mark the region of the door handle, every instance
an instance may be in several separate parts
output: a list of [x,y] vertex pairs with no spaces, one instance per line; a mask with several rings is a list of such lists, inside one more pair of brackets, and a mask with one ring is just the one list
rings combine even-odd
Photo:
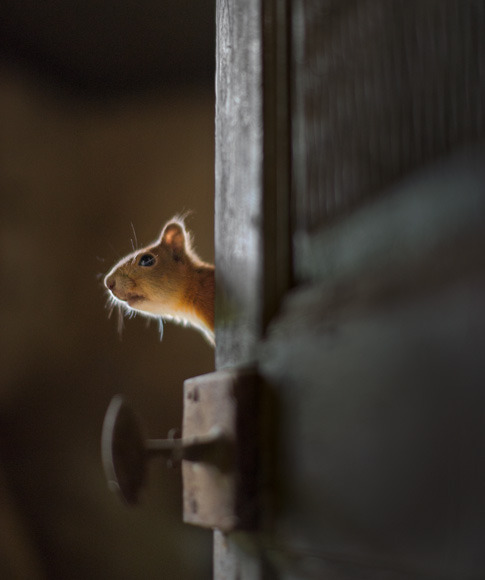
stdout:
[[101,438],[102,461],[109,489],[118,493],[129,504],[136,504],[146,479],[147,463],[152,457],[164,456],[173,464],[182,463],[184,522],[228,532],[237,529],[250,529],[255,527],[257,518],[259,477],[257,445],[258,407],[259,391],[255,372],[248,370],[224,370],[186,380],[184,384],[184,401],[182,439],[144,439],[136,414],[120,395],[114,396],[106,411]]

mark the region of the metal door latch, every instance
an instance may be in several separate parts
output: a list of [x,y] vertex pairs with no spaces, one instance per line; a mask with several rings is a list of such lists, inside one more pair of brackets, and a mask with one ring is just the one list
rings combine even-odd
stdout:
[[106,412],[102,432],[102,460],[109,488],[119,493],[128,504],[137,503],[140,491],[145,481],[147,461],[157,454],[166,457],[173,463],[182,463],[184,522],[229,532],[235,529],[246,529],[255,527],[258,508],[258,459],[257,454],[258,392],[255,372],[230,370],[221,371],[186,380],[184,384],[184,401],[182,439],[153,439],[145,440],[135,414],[119,394],[113,398]]

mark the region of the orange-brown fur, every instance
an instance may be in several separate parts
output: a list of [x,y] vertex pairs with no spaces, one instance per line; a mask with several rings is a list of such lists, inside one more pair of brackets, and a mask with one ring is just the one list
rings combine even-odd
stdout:
[[[130,254],[117,263],[106,276],[104,282],[115,302],[122,305],[129,311],[134,311],[157,318],[170,319],[194,326],[204,333],[210,342],[214,345],[214,299],[215,293],[214,266],[202,261],[192,249],[190,236],[187,232],[182,220],[174,218],[165,225],[158,240],[146,247]],[[143,257],[148,265],[140,265]],[[150,256],[155,260],[152,265]]]

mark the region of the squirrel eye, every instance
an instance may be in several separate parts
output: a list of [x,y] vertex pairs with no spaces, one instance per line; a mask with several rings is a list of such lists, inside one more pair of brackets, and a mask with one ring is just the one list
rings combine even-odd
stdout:
[[155,261],[155,257],[151,254],[146,254],[142,255],[138,263],[139,266],[149,267],[154,265],[156,260]]

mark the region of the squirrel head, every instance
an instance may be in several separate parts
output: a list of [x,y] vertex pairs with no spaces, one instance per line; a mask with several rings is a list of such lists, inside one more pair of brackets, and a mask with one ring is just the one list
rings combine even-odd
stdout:
[[[201,321],[208,318],[199,306],[203,303],[214,299],[213,276],[214,270],[212,266],[201,261],[192,249],[191,240],[182,220],[172,219],[165,225],[158,240],[146,247],[131,253],[116,264],[106,276],[104,282],[114,301],[130,311],[134,310],[149,316],[180,320],[197,326],[210,328],[210,324],[206,324]],[[206,291],[212,294],[208,297],[200,296]],[[205,280],[203,276],[211,278],[212,282]]]

